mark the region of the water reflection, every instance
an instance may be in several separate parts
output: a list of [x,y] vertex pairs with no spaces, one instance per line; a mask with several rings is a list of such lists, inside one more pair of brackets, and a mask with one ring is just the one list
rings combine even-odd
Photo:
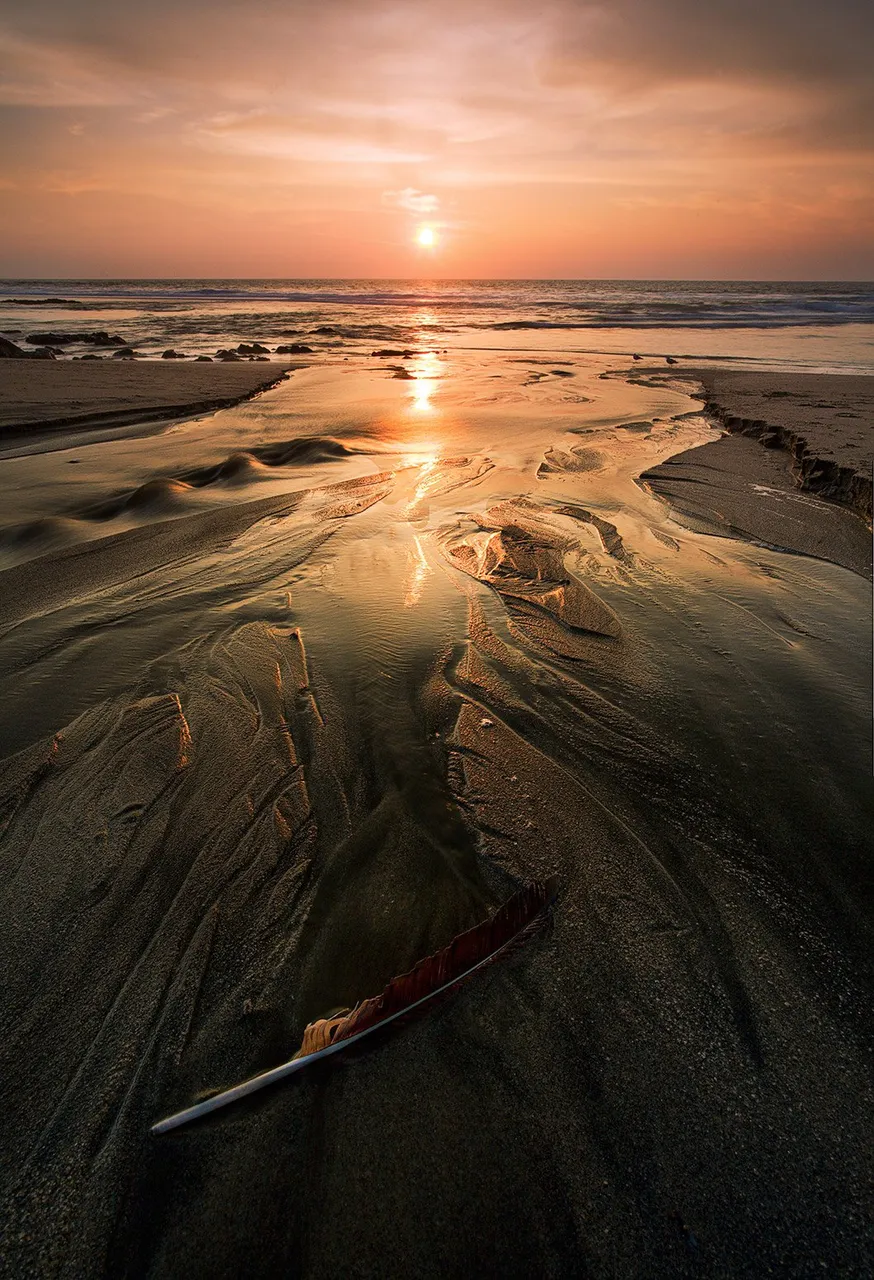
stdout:
[[415,357],[408,367],[416,380],[411,386],[412,408],[419,412],[430,412],[433,408],[432,399],[436,391],[437,380],[442,376],[442,360],[436,352],[423,352]]
[[426,578],[433,572],[426,557],[419,537],[414,535],[414,548],[410,549],[410,563],[409,574],[405,585],[404,604],[405,608],[411,608],[419,603]]

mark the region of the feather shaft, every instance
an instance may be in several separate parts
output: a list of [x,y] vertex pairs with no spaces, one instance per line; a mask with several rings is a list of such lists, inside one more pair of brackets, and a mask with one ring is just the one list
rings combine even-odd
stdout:
[[[154,1134],[161,1134],[186,1124],[273,1084],[315,1063],[347,1049],[370,1034],[383,1029],[401,1019],[406,1019],[429,1003],[450,992],[496,960],[523,936],[527,936],[540,922],[544,921],[556,895],[556,884],[551,880],[543,887],[543,898],[540,909],[497,947],[463,972],[452,976],[440,986],[428,992],[409,1004],[382,1018],[354,1034],[337,1039],[325,1047],[302,1057],[296,1057],[168,1117],[154,1125],[150,1131]],[[447,947],[436,959],[448,952]]]

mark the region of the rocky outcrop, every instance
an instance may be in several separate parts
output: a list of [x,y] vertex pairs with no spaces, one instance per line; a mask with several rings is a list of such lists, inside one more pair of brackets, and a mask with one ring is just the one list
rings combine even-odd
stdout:
[[30,345],[60,347],[80,343],[103,347],[116,347],[124,345],[124,339],[118,335],[112,335],[105,331],[95,331],[91,332],[42,332],[29,335],[26,340]]
[[290,344],[277,346],[276,351],[277,354],[309,354],[313,353],[313,348],[303,343],[294,343]]
[[52,297],[47,298],[7,298],[0,300],[0,304],[25,307],[60,307],[70,310],[89,310],[89,305],[81,301]]
[[49,347],[41,347],[34,351],[26,351],[7,339],[0,337],[0,358],[9,359],[33,359],[54,360],[56,352]]

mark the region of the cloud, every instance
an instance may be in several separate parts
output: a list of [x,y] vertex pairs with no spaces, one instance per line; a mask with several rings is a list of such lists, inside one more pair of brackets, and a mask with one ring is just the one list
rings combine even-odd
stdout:
[[[811,191],[839,217],[863,219],[874,204],[874,93],[870,73],[874,7],[864,0],[706,0],[448,0],[152,0],[148,7],[103,0],[40,0],[39,5],[0,0],[0,164],[23,202],[9,236],[26,216],[26,193],[61,171],[69,191],[95,184],[130,196],[167,191],[178,211],[247,204],[252,215],[273,217],[279,203],[300,214],[302,227],[332,224],[337,241],[372,215],[370,242],[390,245],[400,222],[393,210],[424,217],[448,206],[466,228],[490,226],[490,244],[504,225],[516,246],[592,220],[621,234],[610,211],[638,209],[640,222],[626,234],[655,243],[657,221],[647,222],[644,209],[745,208],[757,219],[764,205],[807,218]],[[689,233],[705,237],[702,217]],[[40,224],[51,235],[51,213]]]
[[412,187],[407,187],[401,190],[383,192],[382,197],[383,203],[392,207],[416,213],[429,213],[436,212],[439,207],[439,201],[437,196],[421,192]]

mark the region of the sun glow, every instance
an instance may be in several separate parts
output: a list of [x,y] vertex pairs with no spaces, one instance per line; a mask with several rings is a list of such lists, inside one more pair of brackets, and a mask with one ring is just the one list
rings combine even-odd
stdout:
[[428,248],[433,248],[436,244],[436,234],[433,228],[428,226],[424,226],[419,229],[416,238],[417,242],[421,247]]

